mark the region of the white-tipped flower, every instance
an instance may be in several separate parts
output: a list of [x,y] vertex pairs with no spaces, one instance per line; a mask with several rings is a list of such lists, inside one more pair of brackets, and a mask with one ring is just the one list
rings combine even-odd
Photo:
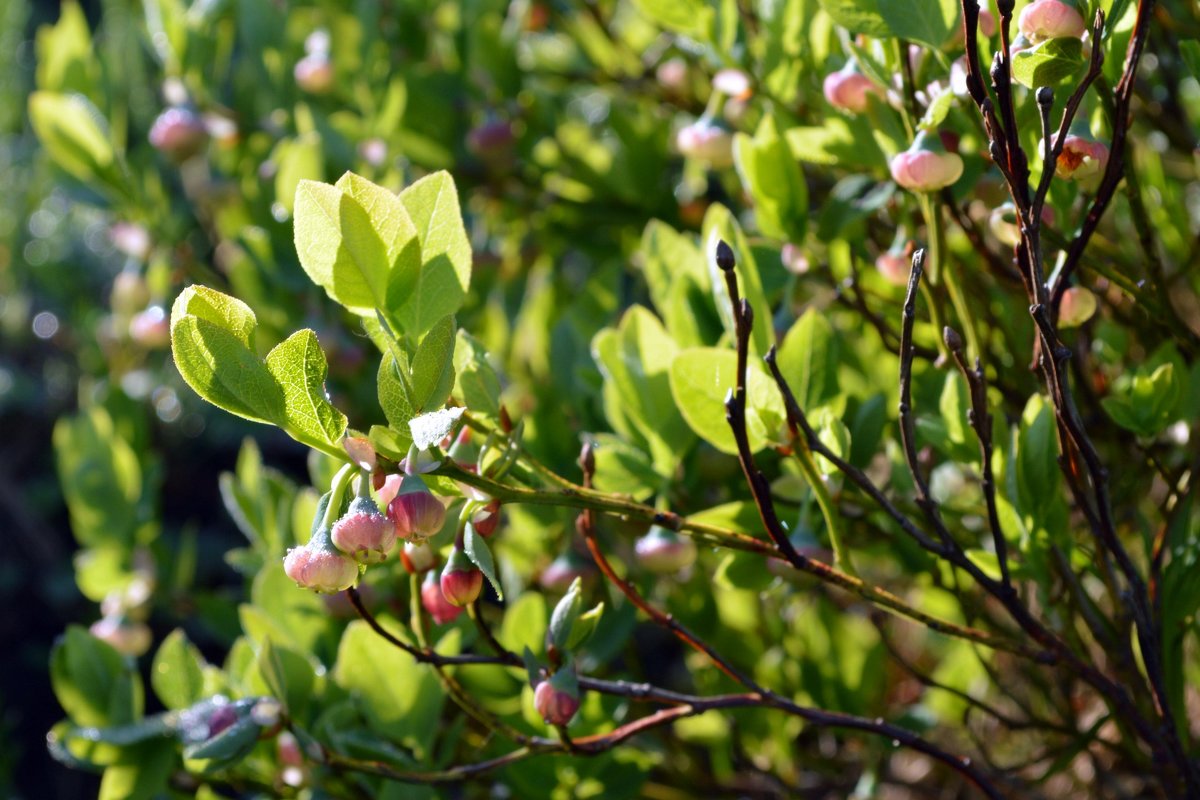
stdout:
[[905,188],[917,192],[933,192],[951,185],[961,177],[964,165],[961,156],[946,150],[937,134],[922,130],[918,135],[910,148],[892,158],[890,165],[891,174],[896,183]]

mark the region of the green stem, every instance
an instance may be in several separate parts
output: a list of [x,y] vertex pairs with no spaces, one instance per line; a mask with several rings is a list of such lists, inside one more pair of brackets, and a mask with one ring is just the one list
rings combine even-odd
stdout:
[[799,437],[796,441],[796,452],[802,470],[812,490],[824,518],[834,555],[834,564],[849,576],[858,577],[852,562],[849,549],[845,546],[842,535],[841,521],[831,495],[823,480],[806,440]]
[[335,475],[331,483],[331,496],[321,523],[322,528],[331,528],[334,522],[338,518],[346,489],[356,469],[353,464],[344,464]]

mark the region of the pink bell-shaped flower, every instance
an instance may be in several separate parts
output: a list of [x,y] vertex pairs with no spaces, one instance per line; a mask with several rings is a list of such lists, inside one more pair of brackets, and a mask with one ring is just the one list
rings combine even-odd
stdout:
[[915,192],[933,192],[951,185],[959,179],[963,172],[963,161],[959,155],[946,150],[938,134],[923,130],[917,136],[910,148],[892,158],[890,165],[891,175],[898,185]]

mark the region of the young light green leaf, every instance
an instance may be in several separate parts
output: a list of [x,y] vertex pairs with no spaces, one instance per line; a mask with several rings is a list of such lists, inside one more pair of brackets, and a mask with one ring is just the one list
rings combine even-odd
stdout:
[[52,650],[50,674],[52,687],[60,704],[75,724],[86,727],[100,727],[126,724],[140,718],[143,707],[142,683],[139,676],[119,653],[108,644],[97,639],[78,626],[70,626]]
[[456,385],[454,393],[473,414],[480,415],[495,419],[499,416],[501,387],[499,379],[488,358],[485,348],[473,337],[464,330],[460,329],[457,334],[453,362]]
[[493,557],[485,539],[476,532],[473,525],[468,523],[465,528],[463,539],[463,550],[468,557],[482,572],[494,589],[499,599],[503,601],[503,591],[497,576]]
[[877,7],[892,36],[925,44],[933,48],[940,48],[958,25],[961,9],[959,0],[922,0],[913,3],[895,2],[891,0],[879,0]]
[[353,197],[334,186],[305,179],[298,184],[295,197],[294,236],[296,249],[302,266],[312,281],[323,288],[330,297],[354,313],[373,317],[378,309],[387,309],[387,288],[392,271],[387,249],[372,225],[367,212]]
[[514,652],[525,649],[535,648],[540,651],[544,643],[544,638],[547,627],[547,614],[545,596],[537,591],[526,591],[506,609],[497,638],[508,649]]
[[1085,63],[1081,40],[1073,37],[1046,40],[1034,47],[1020,51],[1013,57],[1012,72],[1014,79],[1028,88],[1035,89],[1044,86],[1053,86],[1077,72]]
[[797,242],[803,241],[808,211],[807,188],[798,161],[793,157],[786,141],[779,133],[773,116],[765,115],[753,137],[740,133],[736,135],[734,152],[737,171],[744,187],[753,199],[758,226],[764,235],[778,240]]
[[547,635],[550,643],[560,650],[566,649],[573,627],[582,610],[581,580],[577,577],[572,583],[568,590],[556,605],[551,615]]
[[605,604],[602,602],[578,616],[572,626],[566,645],[567,651],[574,651],[586,644],[598,627],[604,612]]
[[245,305],[226,296],[218,303],[208,302],[215,293],[202,287],[188,287],[173,305],[171,324],[172,353],[180,374],[197,394],[226,411],[256,422],[280,424],[285,418],[284,393],[270,372],[248,345],[249,336],[243,311],[249,313],[249,330],[253,330],[253,316]]
[[292,139],[286,139],[280,142],[275,151],[273,159],[278,165],[274,181],[276,202],[292,214],[299,184],[303,181],[319,180],[324,174],[324,150],[319,132],[310,131]]
[[151,669],[151,684],[156,694],[166,708],[174,710],[189,707],[202,699],[204,690],[203,660],[197,648],[189,642],[182,629],[176,629],[163,641],[155,655]]
[[412,402],[414,410],[418,413],[439,408],[444,404],[452,389],[455,381],[454,358],[456,325],[453,316],[446,316],[439,320],[422,339],[412,360]]
[[283,391],[287,427],[292,435],[302,442],[313,441],[329,444],[339,444],[347,424],[346,417],[328,402],[324,384],[327,372],[327,363],[314,331],[305,329],[295,333],[270,351],[266,358],[266,366]]
[[392,352],[384,352],[377,375],[377,392],[380,405],[390,426],[406,438],[410,437],[408,423],[416,415],[411,398],[412,390],[407,376]]
[[787,381],[797,401],[806,413],[814,411],[838,396],[838,345],[835,333],[826,316],[820,313],[814,308],[810,308],[793,325],[785,336],[777,354],[777,363],[782,374]]
[[[678,352],[671,365],[669,382],[672,394],[684,418],[695,433],[723,452],[736,455],[736,444],[725,417],[724,399],[736,384],[737,354],[731,350],[711,348],[692,348]],[[752,451],[758,451],[778,435],[778,422],[783,418],[782,402],[771,379],[756,365],[749,365],[747,372],[748,406],[747,413],[747,434]]]
[[89,183],[98,182],[115,191],[124,193],[123,184],[119,179],[115,153],[107,133],[98,123],[99,113],[85,98],[79,95],[39,91],[32,94],[29,101],[29,118],[35,133],[52,160],[65,171],[81,181]]
[[402,272],[419,268],[421,251],[416,228],[399,196],[387,189],[351,172],[347,172],[334,184],[337,188],[356,201],[366,212],[373,228],[384,246],[389,270]]
[[945,90],[937,94],[930,103],[918,126],[920,128],[931,132],[936,130],[946,118],[954,103],[955,95],[951,90]]
[[859,33],[878,38],[893,36],[891,29],[880,12],[881,5],[886,5],[892,0],[820,0],[820,5],[836,23],[854,33]]
[[424,334],[440,319],[459,310],[469,287],[472,261],[470,245],[462,219],[457,192],[452,178],[445,172],[437,172],[424,178],[405,189],[399,197],[415,226],[420,246],[420,268],[399,268],[393,272],[387,288],[387,307],[408,335],[416,337]]

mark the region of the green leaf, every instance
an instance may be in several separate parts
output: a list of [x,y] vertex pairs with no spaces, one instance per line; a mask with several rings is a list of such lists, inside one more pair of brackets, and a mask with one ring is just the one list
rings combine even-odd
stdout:
[[472,261],[470,245],[463,222],[456,188],[450,175],[444,171],[429,175],[405,189],[399,197],[416,228],[420,247],[420,268],[396,269],[387,288],[388,308],[407,334],[414,337],[421,336],[443,317],[455,314],[461,306],[470,283]]
[[[354,694],[359,701],[358,705],[375,730],[414,748],[419,759],[427,756],[439,725],[445,695],[435,673],[381,638],[364,621],[354,621],[348,625],[341,639],[333,674],[335,682],[343,689]],[[457,651],[457,642],[452,640],[449,647],[442,646],[441,652]],[[394,631],[398,625],[385,619],[383,624]]]
[[703,0],[634,0],[634,5],[644,14],[663,28],[702,41],[708,41],[712,38],[716,20],[715,10]]
[[1176,406],[1183,392],[1183,383],[1178,377],[1174,363],[1158,364],[1150,373],[1151,364],[1142,366],[1130,376],[1122,376],[1114,386],[1112,394],[1100,400],[1102,407],[1117,424],[1143,437],[1154,437],[1161,433],[1176,417]]
[[503,591],[497,576],[493,557],[485,538],[481,536],[475,531],[474,526],[468,524],[465,529],[463,540],[463,550],[468,557],[482,572],[494,589],[499,599],[503,601]]
[[945,90],[937,94],[930,103],[918,126],[921,129],[932,132],[936,131],[945,119],[954,104],[955,96],[952,91]]
[[334,186],[353,199],[366,213],[376,234],[384,245],[388,269],[394,273],[418,268],[420,261],[420,244],[417,237],[417,229],[399,196],[391,191],[351,172],[345,172]]
[[262,729],[247,712],[231,725],[210,738],[184,748],[183,755],[185,759],[209,762],[207,769],[229,766],[246,757],[253,750]]
[[317,442],[335,445],[339,444],[347,426],[347,418],[327,401],[324,383],[327,373],[326,359],[313,330],[304,329],[295,333],[271,350],[266,357],[266,367],[282,389],[284,396],[284,412],[289,432],[302,442]]
[[171,319],[172,352],[180,374],[192,389],[209,402],[233,414],[258,422],[280,424],[285,418],[285,404],[283,392],[268,369],[249,347],[249,340],[255,324],[253,312],[244,303],[205,287],[192,286],[185,289],[174,303]]
[[[737,454],[736,443],[725,417],[725,398],[736,384],[737,356],[733,351],[713,348],[691,348],[680,352],[672,362],[669,374],[671,392],[682,415],[694,432],[722,452]],[[747,437],[752,451],[757,451],[776,438],[784,415],[782,402],[773,382],[758,365],[748,365],[747,374],[748,405],[747,414]]]
[[274,154],[274,160],[278,165],[274,181],[275,199],[290,215],[293,211],[297,190],[301,182],[307,180],[320,180],[324,174],[324,162],[322,141],[317,131],[311,131],[293,139],[280,141]]
[[568,590],[555,606],[550,618],[548,632],[549,642],[560,650],[566,649],[572,633],[572,629],[582,610],[581,580],[577,577],[572,583]]
[[96,800],[149,800],[167,795],[167,782],[177,762],[174,744],[164,741],[141,743],[127,749],[123,754],[122,762],[109,766],[105,769]]
[[933,48],[939,48],[945,43],[959,23],[959,16],[961,11],[960,0],[921,0],[909,3],[890,0],[879,0],[878,8],[892,36],[925,44]]
[[861,33],[877,38],[893,36],[891,29],[881,13],[881,5],[890,5],[894,0],[820,0],[820,5],[837,24],[855,33]]
[[380,367],[377,376],[377,388],[379,403],[390,426],[400,438],[411,440],[408,423],[416,415],[411,400],[412,390],[403,369],[397,362],[392,352],[385,352],[381,359]]
[[494,419],[499,418],[501,384],[499,379],[488,358],[485,348],[473,337],[464,330],[460,329],[456,337],[453,364],[456,384],[454,393],[473,415],[481,415]]
[[643,500],[658,491],[661,481],[646,453],[637,447],[612,434],[597,434],[593,436],[596,469],[594,479],[596,488],[603,492],[629,495],[637,500]]
[[143,694],[141,679],[133,668],[133,662],[127,660],[108,644],[97,639],[78,626],[70,626],[51,652],[51,683],[57,699],[73,722],[81,727],[100,727],[121,725],[132,722],[142,716]]
[[175,629],[161,644],[155,656],[151,669],[151,684],[156,694],[166,708],[171,709],[187,708],[202,699],[204,690],[203,667],[204,662],[197,648],[189,642],[182,629]]
[[963,444],[967,442],[968,434],[968,424],[967,416],[970,406],[969,391],[965,380],[958,372],[947,372],[939,402],[939,409],[950,441],[956,444]]
[[1039,395],[1034,395],[1029,400],[1023,413],[1018,436],[1018,449],[1016,466],[1019,504],[1025,515],[1039,516],[1039,512],[1049,506],[1056,497],[1059,474],[1057,463],[1058,450],[1053,409]]
[[602,602],[578,616],[571,628],[570,634],[566,643],[566,649],[573,652],[584,646],[593,635],[601,622],[606,605]]
[[741,133],[737,134],[734,148],[735,162],[742,184],[753,199],[757,224],[764,235],[785,241],[803,242],[808,212],[807,188],[798,161],[794,158],[786,141],[779,133],[773,116],[765,115],[753,138]]
[[80,181],[90,184],[102,184],[119,194],[127,194],[126,185],[121,179],[115,153],[107,132],[100,123],[100,114],[88,100],[80,95],[38,91],[29,96],[29,119],[35,133],[51,159],[56,165]]
[[393,272],[387,248],[374,227],[367,211],[349,194],[334,186],[304,179],[296,188],[294,222],[294,241],[301,265],[314,283],[323,288],[330,297],[354,313],[374,317],[377,310],[387,310],[389,277]]
[[1032,48],[1022,50],[1013,57],[1012,72],[1014,79],[1028,88],[1035,89],[1044,86],[1053,86],[1076,73],[1085,63],[1081,40],[1073,37],[1046,40]]
[[73,416],[63,416],[55,425],[53,436],[60,485],[69,511],[72,530],[78,542],[88,548],[112,547],[119,553],[115,561],[122,565],[136,538],[143,485],[142,469],[133,447],[117,433],[112,418],[104,408],[97,406]]
[[456,325],[452,315],[438,320],[421,341],[412,360],[412,404],[417,413],[441,408],[452,390],[455,380],[454,358]]
[[522,594],[506,609],[497,638],[509,651],[516,652],[528,648],[532,651],[540,651],[544,643],[545,632],[547,628],[547,613],[545,597],[540,592],[530,591]]
[[780,372],[787,381],[797,402],[803,411],[810,413],[824,406],[839,395],[838,378],[838,342],[834,331],[826,316],[814,308],[809,308],[790,328],[777,352],[777,362]]
[[810,126],[794,127],[787,130],[785,136],[794,157],[803,162],[821,165],[852,167],[857,170],[870,169],[881,171],[887,168],[887,162],[869,127],[858,121],[852,121],[838,117],[830,117],[822,126]]
[[773,581],[775,576],[767,570],[765,561],[760,555],[734,551],[730,551],[724,556],[713,577],[714,583],[722,588],[748,590],[758,592],[765,590]]
[[311,703],[316,676],[312,664],[301,654],[289,648],[275,644],[270,636],[264,636],[261,641],[256,661],[258,671],[273,697],[279,700],[290,717],[303,720]]

